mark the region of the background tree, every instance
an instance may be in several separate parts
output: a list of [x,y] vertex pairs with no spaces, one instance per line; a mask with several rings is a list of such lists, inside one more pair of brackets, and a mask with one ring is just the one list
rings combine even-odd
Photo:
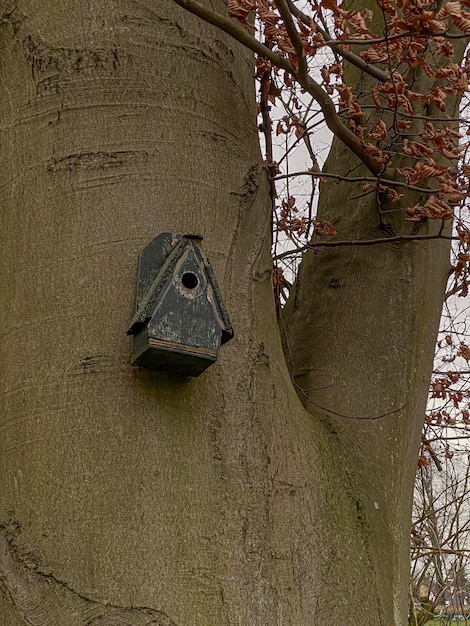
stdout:
[[441,615],[444,623],[453,615],[465,616],[467,621],[470,614],[468,571],[470,553],[469,544],[469,499],[470,495],[469,474],[468,401],[468,366],[465,358],[468,339],[467,325],[468,311],[460,299],[456,303],[451,285],[444,309],[431,388],[431,398],[425,422],[422,443],[422,452],[419,458],[413,517],[411,552],[412,562],[410,592],[411,609],[410,622],[413,626],[426,623],[434,619],[434,615]]
[[411,610],[409,623],[413,626],[421,626],[433,620],[435,615],[441,615],[444,619],[454,615],[468,616],[470,609],[469,585],[466,572],[469,554],[468,544],[469,522],[469,511],[468,507],[469,489],[468,485],[469,473],[468,459],[460,459],[456,462],[449,459],[446,463],[445,471],[436,476],[436,468],[432,465],[422,465],[419,469],[414,511],[414,522],[412,532],[412,579],[410,591]]
[[[192,8],[238,37],[239,42],[168,2],[91,0],[85,5],[62,0],[41,4],[0,1],[0,140],[2,264],[2,414],[0,578],[5,592],[0,601],[0,615],[9,626],[184,624],[339,624],[349,613],[362,623],[402,626],[408,615],[409,538],[413,484],[439,317],[449,268],[449,230],[442,221],[465,196],[466,170],[456,170],[456,113],[467,75],[461,67],[469,21],[461,3],[382,5],[358,12],[330,3],[311,5],[307,15],[286,4],[230,4],[231,14],[258,11],[266,46],[227,16],[222,2],[208,10],[191,1]],[[223,350],[218,364],[194,381],[129,367],[125,331],[133,313],[136,257],[144,245],[161,231],[202,233],[237,335]],[[315,98],[336,138],[324,169],[310,174],[322,178],[317,232],[338,232],[321,255],[316,238],[310,243],[283,321],[288,368],[283,356],[272,294],[271,224],[273,163],[261,161],[258,145],[252,57],[246,46],[258,53],[257,70],[263,84],[261,109],[280,87],[269,72],[276,64],[287,87],[292,79]],[[328,66],[321,85],[308,75],[308,59],[327,44],[345,68]],[[342,35],[369,40],[364,58],[351,52]]]

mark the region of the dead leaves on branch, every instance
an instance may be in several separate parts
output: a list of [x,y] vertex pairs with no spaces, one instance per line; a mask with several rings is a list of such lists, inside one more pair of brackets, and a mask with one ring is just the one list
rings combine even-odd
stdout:
[[[292,137],[292,142],[315,142],[299,103],[306,91],[317,101],[330,129],[364,162],[376,179],[364,177],[363,193],[375,193],[379,207],[383,201],[403,209],[405,221],[439,220],[443,224],[458,215],[454,232],[459,240],[455,247],[451,294],[468,295],[470,252],[470,230],[460,218],[467,209],[470,184],[470,168],[466,135],[470,135],[468,121],[453,119],[452,106],[469,91],[470,56],[457,63],[453,45],[458,37],[468,40],[470,33],[470,0],[437,3],[433,0],[376,0],[375,10],[349,10],[359,5],[338,0],[282,0],[229,0],[229,12],[248,29],[256,29],[258,39],[292,65],[293,71],[281,70],[261,58],[257,58],[257,74],[264,83],[260,94],[267,106],[287,94],[291,110],[272,127],[277,137]],[[455,343],[449,334],[441,341],[447,352],[442,358],[444,371],[435,375],[430,389],[437,408],[426,415],[427,427],[433,431],[448,428],[470,430],[470,395],[468,385],[454,368],[470,363],[470,346],[462,340]],[[286,196],[275,209],[275,228],[299,250],[306,249],[298,238],[308,239],[311,234],[333,236],[337,233],[331,223],[316,221],[312,216],[310,203],[308,219],[298,207],[287,185]],[[343,59],[377,80],[369,91],[358,95],[344,77]],[[275,265],[273,273],[274,290],[278,309],[287,298],[290,286],[281,267]],[[328,119],[324,102],[333,104],[336,118],[353,136],[356,148],[347,142]],[[431,444],[424,439],[417,466],[424,468],[433,461],[442,469]],[[310,173],[318,180],[326,180],[313,156]],[[404,196],[409,189],[417,193],[418,201],[412,206],[406,206]],[[446,442],[441,451],[448,460],[454,453]],[[355,176],[342,173],[336,177],[342,181]],[[310,90],[306,75],[316,82],[316,86]],[[330,179],[335,177],[334,172],[327,172]]]
[[[465,98],[469,88],[470,54],[454,53],[455,42],[462,51],[462,41],[470,40],[470,0],[437,3],[433,0],[376,0],[375,9],[369,2],[367,9],[352,10],[341,0],[306,0],[300,5],[294,0],[229,0],[229,12],[268,49],[290,64],[290,69],[268,54],[269,60],[258,53],[255,72],[261,83],[261,99],[265,110],[280,97],[289,99],[290,109],[271,129],[278,136],[292,136],[293,142],[315,142],[302,111],[302,97],[306,92],[316,100],[328,126],[364,163],[373,175],[371,182],[365,177],[362,193],[374,193],[381,211],[383,201],[395,206],[390,210],[402,209],[404,221],[419,222],[430,220],[450,221],[458,209],[466,211],[470,185],[470,169],[467,138],[470,133],[469,120],[453,118],[455,103]],[[299,210],[289,189],[275,212],[276,228],[299,246],[299,237],[336,234],[330,223],[314,221],[311,201],[308,218]],[[456,229],[460,250],[454,268],[454,293],[468,294],[470,233],[460,214]],[[357,92],[344,76],[344,60],[369,76],[367,92]],[[406,205],[407,190],[412,190],[417,199],[411,207]],[[313,157],[311,173],[322,181],[322,174]],[[348,180],[348,175],[340,174],[338,180]]]
[[[254,31],[266,47],[291,63],[293,70],[280,72],[271,62],[258,56],[255,73],[262,82],[261,97],[264,103],[273,103],[287,90],[293,103],[299,107],[298,94],[308,89],[304,71],[320,78],[314,96],[322,107],[322,93],[335,104],[337,118],[357,138],[355,152],[377,171],[395,171],[403,180],[406,187],[417,185],[429,189],[429,197],[420,203],[406,209],[406,220],[451,219],[454,206],[466,201],[469,185],[469,166],[465,164],[466,146],[461,145],[463,138],[454,120],[445,121],[450,97],[461,99],[468,90],[468,73],[470,61],[466,56],[461,64],[454,60],[453,40],[457,37],[469,38],[470,32],[470,0],[453,1],[440,4],[430,0],[377,0],[376,9],[349,10],[341,0],[306,0],[301,12],[293,0],[228,0],[228,10],[247,30]],[[385,68],[372,90],[372,102],[377,114],[371,115],[350,85],[344,81],[342,56],[361,68],[359,61],[365,63],[364,72],[373,65]],[[276,135],[293,133],[299,140],[306,130],[300,116],[290,115],[279,121],[275,129]],[[380,179],[375,189],[385,192],[389,201],[396,203],[404,196]],[[330,63],[317,62],[318,53],[328,46]],[[298,233],[304,228],[297,217],[292,223]]]
[[282,200],[281,205],[278,212],[279,216],[276,226],[279,231],[283,232],[290,237],[294,235],[298,236],[305,235],[309,226],[313,228],[313,234],[321,236],[322,235],[332,236],[336,235],[336,231],[333,225],[329,221],[311,220],[309,224],[308,218],[304,216],[299,216],[299,210],[296,205],[296,199],[292,195]]
[[448,204],[431,195],[426,202],[422,205],[417,204],[410,208],[406,208],[407,220],[410,221],[421,221],[425,218],[447,220],[452,219],[453,215],[452,209],[450,208]]
[[294,130],[295,135],[296,139],[302,137],[305,131],[305,124],[301,121],[297,115],[292,115],[290,116],[284,116],[278,123],[276,129],[276,136],[279,136],[281,134],[289,134],[290,130]]
[[470,425],[470,392],[468,388],[468,373],[466,367],[470,361],[470,347],[462,340],[454,342],[452,334],[446,333],[437,344],[438,352],[445,355],[440,357],[444,367],[453,368],[434,373],[431,383],[430,394],[430,399],[435,401],[435,408],[429,410],[425,418],[427,426],[431,428],[441,428],[452,427],[468,429]]
[[444,173],[449,172],[449,168],[435,162],[433,158],[427,157],[425,161],[417,161],[414,166],[406,168],[400,168],[396,171],[404,177],[407,185],[416,185],[425,179],[436,179]]

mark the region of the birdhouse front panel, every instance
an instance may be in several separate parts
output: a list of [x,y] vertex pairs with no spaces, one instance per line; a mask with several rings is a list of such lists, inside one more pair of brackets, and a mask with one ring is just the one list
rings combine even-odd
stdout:
[[[216,360],[220,345],[231,338],[233,334],[213,273],[200,245],[200,238],[164,233],[152,241],[141,255],[139,266],[139,283],[137,291],[137,311],[128,333],[135,336],[131,361],[134,364],[155,369],[162,369],[187,376],[197,376]],[[150,269],[152,257],[155,261],[155,270]]]

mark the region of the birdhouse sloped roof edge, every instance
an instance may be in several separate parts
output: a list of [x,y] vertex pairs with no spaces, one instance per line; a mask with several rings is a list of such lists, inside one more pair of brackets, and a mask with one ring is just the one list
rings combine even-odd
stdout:
[[134,335],[138,333],[147,320],[151,318],[157,302],[161,290],[174,270],[177,263],[187,246],[187,241],[182,237],[172,250],[157,273],[148,290],[141,302],[127,332],[128,335]]
[[212,268],[200,244],[202,237],[191,234],[183,235],[165,233],[157,237],[164,235],[172,235],[173,241],[177,242],[162,264],[141,301],[127,331],[127,335],[136,335],[152,316],[157,305],[160,293],[175,269],[177,263],[189,246],[190,247],[203,268],[207,281],[210,285],[213,295],[212,303],[217,309],[216,313],[222,332],[221,341],[222,345],[234,337],[234,332],[228,314],[224,305],[221,293]]

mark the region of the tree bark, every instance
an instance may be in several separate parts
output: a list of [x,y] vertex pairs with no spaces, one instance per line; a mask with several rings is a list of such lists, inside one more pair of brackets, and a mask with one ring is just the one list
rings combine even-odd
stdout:
[[[450,225],[434,219],[420,223],[405,221],[404,208],[424,201],[416,191],[406,191],[401,201],[393,206],[382,193],[364,191],[361,184],[325,178],[321,185],[317,219],[332,221],[340,241],[371,241],[370,245],[325,248],[304,254],[294,292],[287,305],[282,320],[286,358],[300,399],[309,412],[319,417],[329,429],[352,482],[369,569],[369,589],[375,589],[377,604],[376,623],[406,624],[412,498],[435,346],[446,283],[450,270],[450,241],[441,239],[375,244],[377,239],[398,236],[450,234]],[[367,176],[366,169],[336,137],[323,170],[346,178]],[[391,127],[393,113],[375,112],[371,94],[374,82],[346,63],[345,84],[350,84],[370,119],[379,115]],[[414,121],[409,133],[422,131],[426,114],[438,127],[443,114],[429,109]],[[386,168],[411,166],[414,160],[395,154]],[[449,98],[446,113],[450,121],[458,113],[458,100]],[[430,86],[422,78],[420,85],[424,93]],[[459,59],[464,50],[458,45],[454,51]],[[374,127],[368,118],[365,126]]]
[[[304,271],[293,316],[289,323],[289,346],[295,357],[294,378],[310,396],[310,386],[325,387],[311,396],[322,409],[300,404],[283,357],[271,287],[271,205],[269,181],[259,153],[251,55],[227,37],[167,2],[89,0],[85,3],[57,0],[46,3],[0,1],[0,190],[2,253],[1,367],[0,578],[0,617],[8,626],[107,626],[338,625],[350,614],[363,623],[401,626],[406,620],[405,580],[410,498],[421,419],[448,253],[436,244],[377,247],[358,252],[330,252],[305,262],[322,266],[312,278]],[[129,366],[130,343],[125,333],[133,314],[137,255],[153,237],[163,231],[201,233],[235,330],[235,339],[221,349],[220,361],[195,380]],[[350,233],[374,209],[362,201],[363,214],[340,216]],[[389,413],[385,418],[363,421],[356,419]],[[324,300],[312,306],[309,291]],[[333,200],[344,208],[345,197]]]

